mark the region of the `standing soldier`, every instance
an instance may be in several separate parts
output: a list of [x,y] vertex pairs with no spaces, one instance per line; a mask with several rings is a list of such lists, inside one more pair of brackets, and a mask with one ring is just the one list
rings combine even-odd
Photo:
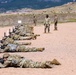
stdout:
[[37,23],[37,20],[35,15],[34,14],[33,21],[33,22],[36,27]]
[[[1,62],[0,68],[4,68],[4,67],[11,67],[12,66],[12,67],[20,67],[20,68],[52,68],[52,65],[60,65],[60,63],[55,58],[53,61],[45,61],[45,62],[34,62],[33,60],[30,60],[20,56],[18,55],[11,55],[7,53],[3,55],[3,60],[1,59],[3,62]],[[3,61],[4,60],[4,61]]]
[[44,25],[45,26],[44,33],[46,33],[47,28],[48,30],[48,34],[50,31],[50,19],[48,13],[45,18]]
[[54,30],[58,30],[57,29],[58,18],[56,14],[54,17]]

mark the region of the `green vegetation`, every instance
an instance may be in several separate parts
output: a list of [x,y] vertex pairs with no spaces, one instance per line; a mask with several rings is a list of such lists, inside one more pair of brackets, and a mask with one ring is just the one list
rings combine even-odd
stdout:
[[67,21],[68,22],[76,22],[76,19],[72,18]]

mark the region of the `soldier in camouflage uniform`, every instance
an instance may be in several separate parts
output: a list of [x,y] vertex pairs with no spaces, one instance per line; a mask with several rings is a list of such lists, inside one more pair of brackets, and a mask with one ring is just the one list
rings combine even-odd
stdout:
[[5,46],[1,49],[0,50],[1,54],[3,52],[37,52],[37,51],[41,52],[45,49],[43,48],[38,48],[34,47],[30,48],[25,46],[26,45],[22,45],[10,44],[10,43],[6,46]]
[[[26,26],[22,25],[19,27],[20,26],[16,27],[15,26],[15,30],[14,28],[12,32],[13,33],[14,37],[13,35],[14,39],[20,40],[18,39],[23,40],[30,40],[33,39],[34,40],[38,37],[36,36],[41,36],[37,34],[34,34],[33,31],[33,27],[31,26],[24,25]],[[22,36],[24,37],[21,37]]]
[[[10,34],[12,39],[15,40],[31,40],[31,39],[35,40],[36,39],[38,35],[33,35],[33,34],[29,36],[27,36],[27,35],[23,37],[23,36],[18,35],[14,33],[12,33]],[[28,35],[29,35],[29,34],[28,33]]]
[[37,21],[36,16],[34,14],[33,18],[33,22],[36,27]]
[[[10,34],[9,36],[4,36],[1,41],[2,44],[5,45],[9,44],[9,43],[13,44],[22,45],[30,45],[32,43],[30,42],[23,43],[19,43],[15,41],[14,42],[13,35]],[[15,40],[17,38],[16,36]]]
[[15,28],[13,28],[13,32],[16,34],[20,35],[21,36],[26,36],[28,32],[30,35],[33,33],[33,27],[31,27],[27,25],[21,25],[19,26],[15,26]]
[[27,68],[52,68],[53,65],[60,65],[60,63],[55,59],[52,61],[39,62],[35,62],[31,60],[29,60],[25,58],[18,55],[16,55],[4,54],[3,57],[4,63],[2,65],[2,62],[0,66],[1,68],[8,67],[12,67],[10,66],[14,67]]
[[1,41],[1,47],[0,52],[30,52],[43,51],[45,49],[43,48],[38,48],[34,47],[30,48],[28,47],[27,49],[25,45],[29,44],[31,43],[25,43],[19,44],[15,42],[14,41],[14,40],[8,37],[9,38],[6,37],[2,39],[4,40]]
[[50,20],[49,15],[46,15],[46,17],[44,23],[45,28],[44,29],[44,33],[46,33],[47,29],[49,34],[50,30]]
[[58,18],[56,14],[54,17],[54,30],[58,30],[57,29]]
[[8,37],[4,37],[2,41],[1,42],[1,47],[0,52],[30,52],[43,51],[45,49],[43,48],[38,48],[34,47],[30,48],[28,46],[28,48],[24,45],[32,44],[30,42],[28,43],[24,43],[20,44],[15,42],[14,41],[12,38]]
[[19,25],[21,26],[16,26],[14,30],[12,31],[15,33],[21,36],[25,36],[26,34],[26,29],[24,25]]

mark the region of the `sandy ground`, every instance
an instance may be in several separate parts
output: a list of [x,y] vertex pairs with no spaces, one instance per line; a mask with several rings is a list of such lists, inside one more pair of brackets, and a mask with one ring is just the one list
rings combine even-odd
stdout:
[[[29,47],[45,47],[45,50],[42,52],[32,52],[22,53],[24,52],[18,53],[10,53],[13,54],[18,54],[23,56],[29,59],[31,59],[35,61],[40,61],[53,60],[55,58],[62,64],[59,66],[55,66],[51,69],[43,69],[39,68],[41,69],[31,68],[6,68],[0,69],[0,75],[75,75],[76,73],[76,23],[65,23],[61,24],[58,24],[58,31],[54,31],[53,28],[53,23],[51,27],[51,32],[49,33],[44,34],[44,26],[36,26],[34,30],[35,32],[36,33],[41,35],[36,39],[38,40],[31,40],[27,42],[32,42],[32,45]],[[12,27],[5,27],[7,28],[3,27],[5,28],[0,28],[0,39],[2,38],[3,34],[3,32],[7,32],[8,34],[8,29]],[[0,56],[4,55],[1,52]]]

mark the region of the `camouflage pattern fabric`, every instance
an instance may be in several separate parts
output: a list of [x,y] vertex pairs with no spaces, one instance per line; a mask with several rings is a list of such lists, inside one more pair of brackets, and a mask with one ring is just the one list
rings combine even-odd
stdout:
[[33,22],[35,25],[36,27],[37,20],[35,15],[33,18]]
[[10,37],[14,40],[19,40],[20,38],[20,36],[14,33],[12,33],[12,37]]
[[16,51],[21,52],[35,52],[40,51],[41,52],[45,49],[43,48],[38,48],[34,47],[30,48],[23,45],[19,46],[18,46],[16,50]]
[[50,18],[45,18],[44,25],[45,26],[44,31],[46,33],[47,29],[49,33],[50,31]]
[[57,15],[55,15],[54,20],[54,30],[58,30],[57,29],[58,18]]
[[45,18],[44,24],[48,26],[50,23],[50,18]]
[[25,46],[26,45],[21,45],[13,44],[9,43],[4,49],[0,49],[0,52],[37,52],[37,51],[41,52],[45,49],[43,48],[38,48],[34,47],[30,48]]
[[[12,67],[10,66],[15,67],[28,68],[52,68],[52,65],[56,65],[60,65],[61,64],[55,59],[54,58],[55,62],[54,64],[53,61],[48,61],[42,62],[34,62],[33,60],[29,60],[25,58],[18,55],[11,55],[5,54],[9,56],[7,56],[7,60],[5,60],[3,64],[0,65],[1,68],[6,67]],[[56,64],[56,60],[57,62],[57,64]],[[53,64],[50,63],[52,62]],[[3,56],[4,56],[4,55],[3,54]]]
[[26,25],[23,25],[15,27],[17,29],[14,30],[14,34],[15,33],[21,36],[26,36],[27,33],[31,33],[29,34],[33,33],[33,27],[31,26]]
[[3,42],[3,45],[6,45],[10,43],[13,43],[15,41],[11,38],[7,37]]
[[20,63],[20,67],[27,68],[46,68],[46,63],[44,62],[35,62],[31,60],[29,60],[24,58]]

